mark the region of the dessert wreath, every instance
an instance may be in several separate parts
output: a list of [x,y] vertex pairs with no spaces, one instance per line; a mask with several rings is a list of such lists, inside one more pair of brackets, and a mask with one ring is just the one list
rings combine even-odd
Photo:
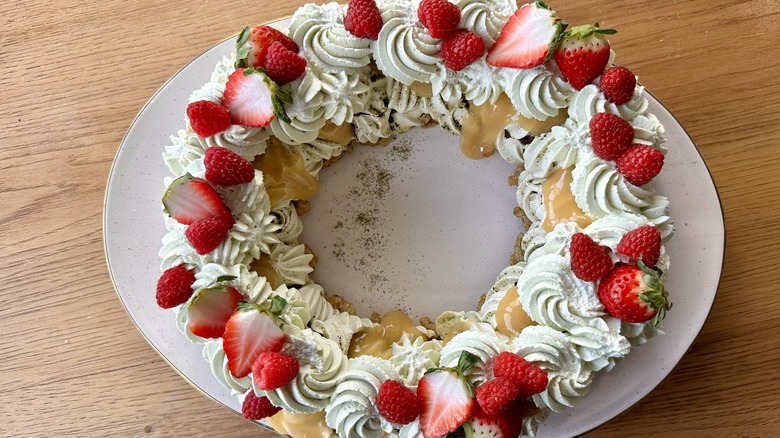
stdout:
[[[512,0],[351,0],[349,4],[308,4],[295,11],[288,30],[262,26],[244,29],[237,38],[235,54],[219,61],[208,84],[191,94],[186,124],[162,155],[172,174],[163,199],[167,231],[159,253],[163,262],[155,296],[160,307],[174,309],[178,328],[192,341],[200,344],[216,378],[239,398],[245,418],[264,420],[279,432],[295,436],[379,437],[384,435],[435,438],[450,434],[489,436],[533,435],[546,415],[574,406],[588,391],[596,373],[610,371],[631,349],[658,333],[657,324],[670,307],[662,282],[670,264],[663,245],[674,233],[666,199],[647,185],[660,171],[664,160],[663,127],[649,111],[643,88],[627,68],[614,65],[607,35],[615,32],[595,25],[569,26],[542,2],[519,6]],[[509,181],[517,186],[518,215],[526,224],[511,260],[474,311],[450,311],[416,324],[400,311],[369,319],[356,316],[352,305],[309,279],[316,258],[299,240],[307,200],[318,191],[317,174],[357,143],[376,144],[414,127],[436,124],[459,136],[463,153],[477,159],[497,152],[518,169]]]

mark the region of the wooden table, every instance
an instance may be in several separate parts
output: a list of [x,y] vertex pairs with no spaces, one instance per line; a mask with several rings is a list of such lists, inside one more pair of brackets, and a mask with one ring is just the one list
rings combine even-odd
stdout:
[[[193,58],[244,26],[291,14],[303,0],[256,2],[252,11],[245,1],[200,2],[184,1],[1,1],[0,6],[0,273],[0,321],[3,357],[0,366],[0,436],[273,436],[226,410],[188,384],[148,345],[122,307],[107,272],[101,234],[103,195],[110,166],[124,133],[141,107],[167,79]],[[611,40],[621,63],[631,67],[649,89],[675,113],[697,144],[717,182],[725,211],[728,243],[721,284],[711,316],[694,345],[669,377],[637,405],[588,436],[597,437],[654,436],[780,436],[780,303],[776,270],[780,253],[780,74],[780,4],[776,0],[734,1],[712,0],[611,2],[603,0],[558,0],[550,3],[572,24],[597,21],[620,30]]]

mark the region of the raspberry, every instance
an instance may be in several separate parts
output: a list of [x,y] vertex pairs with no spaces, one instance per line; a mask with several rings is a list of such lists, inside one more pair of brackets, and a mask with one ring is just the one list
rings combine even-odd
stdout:
[[232,225],[230,221],[221,217],[211,217],[198,220],[189,225],[185,232],[185,236],[199,255],[204,255],[214,250],[227,236]]
[[267,397],[258,397],[253,390],[249,390],[242,404],[242,416],[250,420],[257,420],[271,416],[275,414],[282,409],[273,405]]
[[613,265],[612,260],[606,248],[599,245],[588,236],[582,233],[577,233],[572,236],[570,247],[571,261],[572,270],[577,277],[584,281],[594,281],[600,279],[609,272]]
[[253,166],[249,161],[227,148],[218,146],[214,146],[206,149],[204,158],[205,174],[205,179],[214,184],[224,186],[228,186],[247,183],[253,180],[255,174],[255,170]]
[[221,105],[211,101],[201,100],[189,104],[186,110],[186,114],[189,119],[191,127],[196,134],[202,137],[210,137],[224,131],[230,127],[231,123],[229,112]]
[[298,375],[299,369],[299,362],[297,358],[280,352],[267,351],[259,354],[253,363],[251,368],[254,382],[257,388],[263,390],[274,390],[286,385],[294,379]]
[[193,293],[192,286],[195,280],[195,274],[182,265],[179,265],[168,269],[164,271],[158,281],[156,289],[156,299],[157,303],[161,308],[168,309],[184,303],[190,298]]
[[407,424],[413,421],[420,413],[420,403],[416,394],[411,390],[398,381],[391,380],[387,380],[380,386],[376,401],[377,408],[380,414],[388,420],[397,424]]
[[518,384],[519,388],[518,398],[526,398],[546,390],[548,379],[546,372],[534,364],[510,352],[501,352],[494,360],[493,369],[493,373],[496,378],[506,378],[511,380]]
[[481,409],[488,415],[493,416],[501,414],[518,396],[520,392],[520,387],[516,382],[508,378],[502,377],[498,377],[494,379],[486,382],[478,387],[475,392],[476,399]]
[[647,225],[638,228],[627,233],[620,241],[617,247],[617,252],[634,260],[641,260],[646,266],[651,267],[656,265],[660,254],[661,234],[659,230],[653,225]]
[[241,33],[237,42],[238,49],[236,67],[265,67],[264,62],[269,48],[274,42],[279,41],[287,48],[293,52],[298,53],[299,49],[294,40],[282,32],[272,27],[265,25],[246,28]]
[[344,20],[344,25],[347,31],[359,38],[367,38],[373,40],[377,40],[380,31],[383,25],[381,14],[379,8],[374,0],[350,0]]
[[269,77],[279,85],[284,85],[298,78],[304,74],[307,63],[305,58],[298,55],[284,46],[280,41],[275,41],[268,49],[264,64]]
[[631,145],[634,137],[634,131],[632,126],[626,121],[618,116],[605,112],[601,112],[594,115],[589,124],[593,150],[596,155],[605,160],[614,161]]
[[485,51],[485,47],[482,38],[472,32],[464,30],[456,30],[443,39],[441,47],[441,53],[442,57],[445,61],[445,66],[450,69],[458,72],[481,57]]
[[637,186],[643,185],[649,182],[660,173],[664,163],[664,155],[658,150],[648,145],[634,144],[616,160],[617,169],[628,181]]
[[608,69],[603,73],[600,81],[600,85],[602,92],[608,101],[619,105],[624,104],[631,100],[636,86],[636,76],[628,69],[621,66],[616,66]]
[[460,21],[461,15],[460,11],[456,5],[445,0],[423,0],[420,4],[418,10],[418,17],[422,25],[428,29],[430,34],[435,38],[443,38],[458,27]]

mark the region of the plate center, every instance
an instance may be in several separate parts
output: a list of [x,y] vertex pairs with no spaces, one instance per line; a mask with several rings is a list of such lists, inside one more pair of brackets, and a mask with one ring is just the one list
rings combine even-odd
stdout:
[[311,199],[311,210],[303,216],[304,230],[300,240],[308,245],[319,258],[312,279],[323,286],[327,293],[340,295],[353,302],[360,316],[367,317],[373,312],[384,313],[397,309],[405,311],[415,320],[426,315],[434,319],[445,310],[475,310],[479,297],[490,288],[501,270],[508,265],[516,238],[523,225],[512,213],[516,205],[515,190],[506,180],[515,168],[497,155],[478,161],[468,159],[459,151],[458,138],[437,127],[415,130],[397,137],[387,146],[377,147],[358,145],[338,161],[320,172],[321,191]]

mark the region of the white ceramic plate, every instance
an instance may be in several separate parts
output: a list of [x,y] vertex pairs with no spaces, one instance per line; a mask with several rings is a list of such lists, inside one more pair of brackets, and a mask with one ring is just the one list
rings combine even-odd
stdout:
[[[301,238],[320,258],[314,277],[328,292],[343,295],[353,301],[362,315],[403,308],[415,316],[436,316],[443,310],[473,310],[480,295],[488,290],[507,261],[521,225],[511,214],[516,203],[513,190],[505,180],[513,169],[497,155],[477,162],[464,158],[458,149],[457,139],[438,128],[412,130],[384,148],[361,147],[321,173],[322,190],[312,201],[312,210],[303,218],[306,226]],[[185,379],[230,409],[240,413],[240,404],[213,376],[201,353],[201,345],[190,343],[175,327],[173,312],[158,309],[153,295],[160,272],[158,253],[165,230],[160,201],[164,189],[163,178],[170,174],[160,157],[171,136],[184,126],[184,113],[190,93],[207,82],[216,63],[234,50],[232,38],[207,51],[182,69],[153,96],[130,127],[118,151],[107,185],[104,213],[104,236],[107,261],[117,292],[132,319],[150,343]],[[724,254],[724,225],[721,207],[714,183],[692,140],[669,111],[650,95],[650,109],[666,127],[668,153],[664,170],[654,183],[658,192],[672,199],[671,215],[676,223],[676,234],[668,247],[674,266],[667,284],[674,306],[661,326],[666,333],[637,348],[613,372],[598,376],[589,394],[577,407],[549,418],[538,430],[541,437],[577,436],[597,427],[626,410],[657,386],[680,360],[705,323],[717,290]],[[385,184],[376,184],[378,174],[384,174]],[[287,25],[286,19],[274,24]]]

